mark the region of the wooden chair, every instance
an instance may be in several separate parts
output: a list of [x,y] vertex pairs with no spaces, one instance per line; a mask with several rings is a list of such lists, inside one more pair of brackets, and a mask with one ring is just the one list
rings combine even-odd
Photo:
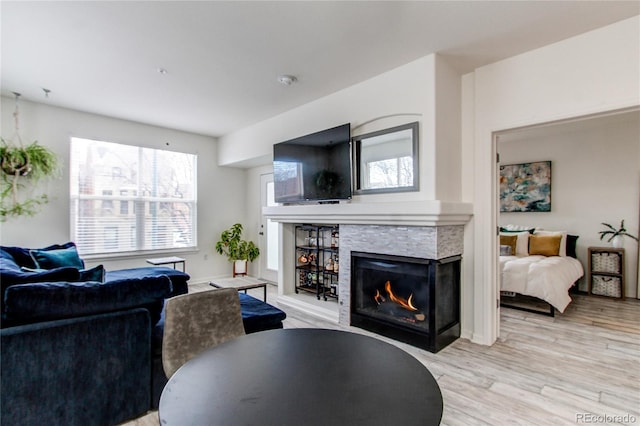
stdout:
[[245,334],[241,313],[239,297],[236,289],[226,288],[182,295],[167,299],[165,309],[165,322],[162,346],[162,361],[165,375],[169,378],[185,363],[205,350]]

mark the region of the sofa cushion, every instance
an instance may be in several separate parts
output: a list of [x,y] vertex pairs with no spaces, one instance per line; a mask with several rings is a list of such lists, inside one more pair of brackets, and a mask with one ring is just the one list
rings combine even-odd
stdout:
[[175,296],[188,293],[188,285],[187,283],[190,278],[189,275],[181,271],[167,267],[141,267],[139,268],[134,268],[106,271],[105,276],[105,281],[117,280],[131,278],[140,278],[164,275],[168,277],[171,281],[173,290],[169,297]]
[[0,255],[5,258],[7,258],[16,263],[18,269],[21,267],[33,268],[37,268],[37,267],[31,256],[28,248],[9,246],[0,246]]
[[5,258],[0,252],[0,265],[1,277],[0,281],[2,290],[13,285],[46,281],[50,282],[57,281],[77,281],[80,276],[78,269],[71,267],[63,267],[47,270],[30,270],[21,268],[12,260]]
[[[76,280],[69,279],[66,281],[93,281],[104,282],[105,272],[103,264],[89,269],[78,270],[78,279]],[[19,268],[24,272],[45,273],[52,270],[42,269],[35,269],[23,267]],[[47,281],[49,280],[43,279],[39,281]],[[59,281],[57,280],[50,280],[53,281]]]
[[95,282],[44,282],[12,286],[5,291],[3,319],[3,326],[19,323],[29,323],[47,320],[76,317],[84,315],[115,311],[135,307],[146,307],[150,312],[153,324],[159,320],[163,299],[172,292],[171,282],[167,276],[157,276],[134,279],[115,280],[103,283]]
[[84,269],[84,262],[79,256],[75,244],[71,242],[61,245],[55,245],[40,249],[33,249],[29,251],[32,258],[37,268],[44,269],[51,269],[59,267],[74,267],[78,269]]
[[148,312],[142,308],[111,313],[12,327],[1,330],[0,356],[2,376],[0,389],[1,425],[115,425],[143,414],[149,410],[150,392],[150,325]]
[[269,304],[249,295],[239,292],[241,308],[242,318],[246,334],[250,333],[283,327],[282,322],[287,317],[285,312]]

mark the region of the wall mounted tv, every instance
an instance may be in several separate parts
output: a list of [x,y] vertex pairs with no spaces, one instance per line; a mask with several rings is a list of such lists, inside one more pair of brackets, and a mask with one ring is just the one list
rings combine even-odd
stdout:
[[352,195],[352,186],[350,130],[350,123],[342,125],[287,141],[275,144],[273,153],[274,181],[275,201],[280,203],[329,202],[350,199]]

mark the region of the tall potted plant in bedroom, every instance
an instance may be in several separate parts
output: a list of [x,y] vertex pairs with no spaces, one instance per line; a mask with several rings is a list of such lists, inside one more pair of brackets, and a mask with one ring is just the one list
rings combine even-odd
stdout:
[[243,225],[238,222],[228,229],[222,232],[218,241],[216,242],[215,249],[218,254],[227,256],[228,260],[233,263],[233,277],[240,275],[248,275],[248,262],[252,262],[258,258],[260,251],[253,241],[242,240]]
[[601,241],[606,237],[608,242],[612,243],[613,247],[618,248],[622,248],[624,245],[624,237],[626,236],[638,242],[638,238],[628,233],[626,227],[625,229],[624,220],[622,220],[619,228],[614,228],[611,224],[605,223],[601,223],[607,228],[604,230],[599,232]]

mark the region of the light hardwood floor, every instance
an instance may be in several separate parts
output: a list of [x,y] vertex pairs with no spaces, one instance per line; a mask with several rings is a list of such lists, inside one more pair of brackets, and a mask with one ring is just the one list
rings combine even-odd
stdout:
[[[442,425],[565,425],[588,424],[640,424],[640,301],[633,299],[623,301],[591,296],[573,295],[574,300],[563,314],[559,314],[554,318],[505,308],[501,310],[501,337],[491,348],[460,339],[436,354],[385,338],[378,337],[407,351],[425,365],[435,377],[442,391],[444,406]],[[347,330],[372,335],[365,331],[320,320],[296,310],[284,308],[287,313],[285,328],[317,327]],[[158,425],[157,412],[152,412],[125,425],[130,426]],[[276,306],[277,295],[275,287],[270,286],[268,301]],[[207,285],[194,285],[191,291],[209,290]],[[260,289],[256,294],[250,293],[261,299]]]

